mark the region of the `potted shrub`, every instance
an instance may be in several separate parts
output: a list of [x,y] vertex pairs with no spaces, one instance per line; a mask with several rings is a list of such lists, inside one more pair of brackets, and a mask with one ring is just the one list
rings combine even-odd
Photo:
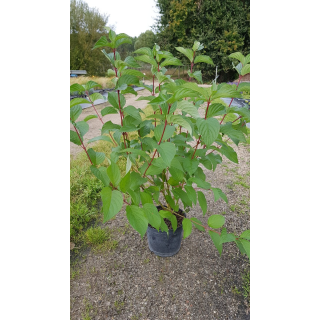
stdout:
[[[109,41],[105,35],[99,39],[94,48],[108,47],[109,54],[105,49],[101,50],[112,66],[107,75],[114,76],[115,91],[109,93],[107,99],[111,106],[102,109],[101,116],[94,107],[96,114],[88,116],[82,121],[76,121],[82,111],[80,104],[91,103],[104,97],[98,93],[89,94],[90,88],[97,87],[97,83],[90,81],[85,85],[73,84],[69,91],[85,92],[87,99],[77,98],[70,100],[70,119],[74,129],[70,132],[72,142],[82,147],[86,153],[91,164],[91,171],[105,185],[101,192],[104,223],[112,218],[126,205],[126,215],[130,225],[143,237],[147,233],[150,250],[161,256],[169,256],[179,252],[181,239],[189,236],[193,227],[208,233],[218,251],[222,254],[222,247],[224,242],[235,242],[242,253],[250,257],[250,231],[246,230],[241,235],[229,234],[224,226],[225,220],[223,215],[215,214],[210,216],[205,225],[199,220],[187,215],[189,208],[199,203],[204,216],[207,212],[207,203],[203,190],[209,190],[213,193],[215,201],[221,198],[227,202],[226,195],[219,189],[207,182],[202,166],[213,172],[222,161],[222,155],[237,163],[237,154],[227,142],[230,138],[237,146],[239,142],[245,142],[246,128],[245,124],[250,121],[249,107],[239,108],[227,107],[221,102],[220,98],[242,98],[241,92],[250,90],[249,83],[240,83],[241,77],[250,72],[250,55],[245,57],[239,52],[231,54],[230,58],[239,61],[235,67],[240,76],[237,85],[221,84],[217,85],[213,82],[210,86],[202,87],[195,82],[203,83],[201,71],[194,71],[193,66],[199,62],[213,64],[211,58],[200,53],[204,46],[196,41],[191,49],[175,48],[190,60],[189,81],[179,79],[173,81],[166,73],[168,65],[181,65],[181,61],[166,51],[161,51],[158,45],[151,48],[141,48],[134,52],[139,56],[133,57],[129,56],[122,60],[116,49],[120,45],[131,41],[125,33],[117,34],[107,27]],[[147,100],[153,109],[153,114],[146,116],[142,110],[126,104],[125,93],[137,94],[130,85],[143,86],[150,91],[150,95],[141,97],[136,100]],[[88,120],[98,117],[102,123],[101,135],[90,140],[85,147],[83,137],[89,130]],[[150,64],[153,77],[153,86],[144,85],[140,80],[145,75],[136,69],[140,66],[137,61],[142,61]],[[88,144],[98,140],[105,140],[113,144],[112,152],[107,158],[104,153],[95,151]],[[115,124],[110,121],[104,122],[101,117],[110,114],[119,114],[121,125]],[[236,114],[237,119],[232,122],[226,122],[225,118],[228,113]],[[126,161],[126,173],[121,175],[119,161]],[[204,116],[199,114],[199,108],[205,106]],[[106,158],[109,166],[102,165]],[[155,79],[160,83],[155,87]],[[191,77],[197,81],[191,83]]]

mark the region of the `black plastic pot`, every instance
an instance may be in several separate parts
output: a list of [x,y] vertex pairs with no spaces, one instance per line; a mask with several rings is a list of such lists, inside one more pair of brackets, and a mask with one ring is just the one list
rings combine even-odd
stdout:
[[149,226],[148,227],[147,232],[147,236],[149,248],[155,255],[163,257],[167,257],[175,255],[180,250],[183,232],[182,226],[178,227],[174,233],[172,229],[169,229],[169,233],[167,236],[167,233],[159,230],[159,232],[155,229]]

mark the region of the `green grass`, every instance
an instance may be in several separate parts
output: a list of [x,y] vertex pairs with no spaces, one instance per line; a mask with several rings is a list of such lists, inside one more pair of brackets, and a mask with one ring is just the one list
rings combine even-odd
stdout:
[[[98,201],[100,201],[100,193],[104,184],[93,175],[90,169],[90,163],[85,152],[80,152],[75,158],[71,158],[70,165],[70,240],[76,244],[81,243],[84,239],[84,231],[97,220],[102,220],[102,215],[98,206]],[[93,149],[97,152],[104,152],[108,158],[111,152],[112,144],[104,141],[99,141],[93,145]],[[117,164],[119,167],[123,177],[125,173],[126,163],[126,158],[120,158]],[[108,166],[107,158],[102,165]]]
[[105,229],[103,229],[99,227],[91,227],[85,232],[86,243],[92,245],[97,245],[102,244],[106,241],[108,237]]
[[250,306],[250,270],[246,272],[242,275],[242,281],[243,279],[242,286],[242,292],[243,296],[246,301],[248,305],[249,308]]

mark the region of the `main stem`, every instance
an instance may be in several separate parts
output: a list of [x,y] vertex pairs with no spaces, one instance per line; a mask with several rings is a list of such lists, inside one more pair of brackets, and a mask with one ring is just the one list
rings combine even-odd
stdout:
[[73,126],[78,136],[81,143],[81,147],[83,148],[86,153],[89,160],[91,164],[92,166],[93,164],[87,151],[85,146],[84,145],[84,144],[77,129],[75,125],[73,123]]

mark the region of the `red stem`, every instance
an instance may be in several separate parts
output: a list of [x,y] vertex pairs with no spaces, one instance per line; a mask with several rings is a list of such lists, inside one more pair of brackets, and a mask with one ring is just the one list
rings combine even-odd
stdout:
[[[238,82],[236,89],[237,90],[241,80],[242,76],[240,74]],[[220,124],[221,124],[226,116],[226,114],[225,114],[220,122]],[[228,107],[230,107],[234,99],[233,97]]]
[[[146,173],[149,167],[150,167],[153,160],[157,151],[157,148],[154,152],[153,156],[144,173],[143,175],[144,177]],[[166,118],[164,128],[160,139],[158,143],[159,146],[161,142],[167,125],[167,120]],[[170,104],[169,106],[168,110],[168,114],[169,114],[171,106]]]
[[[200,142],[201,135],[200,135],[197,142],[194,152],[192,156],[192,160],[193,159],[197,149]],[[208,109],[210,104],[210,100],[208,100],[207,105],[206,113],[205,116],[205,120],[207,117]]]
[[73,123],[73,126],[81,142],[82,146],[81,146],[85,151],[89,160],[90,160],[91,164],[92,166],[93,164],[87,151],[85,146],[84,145],[84,144],[77,129]]

